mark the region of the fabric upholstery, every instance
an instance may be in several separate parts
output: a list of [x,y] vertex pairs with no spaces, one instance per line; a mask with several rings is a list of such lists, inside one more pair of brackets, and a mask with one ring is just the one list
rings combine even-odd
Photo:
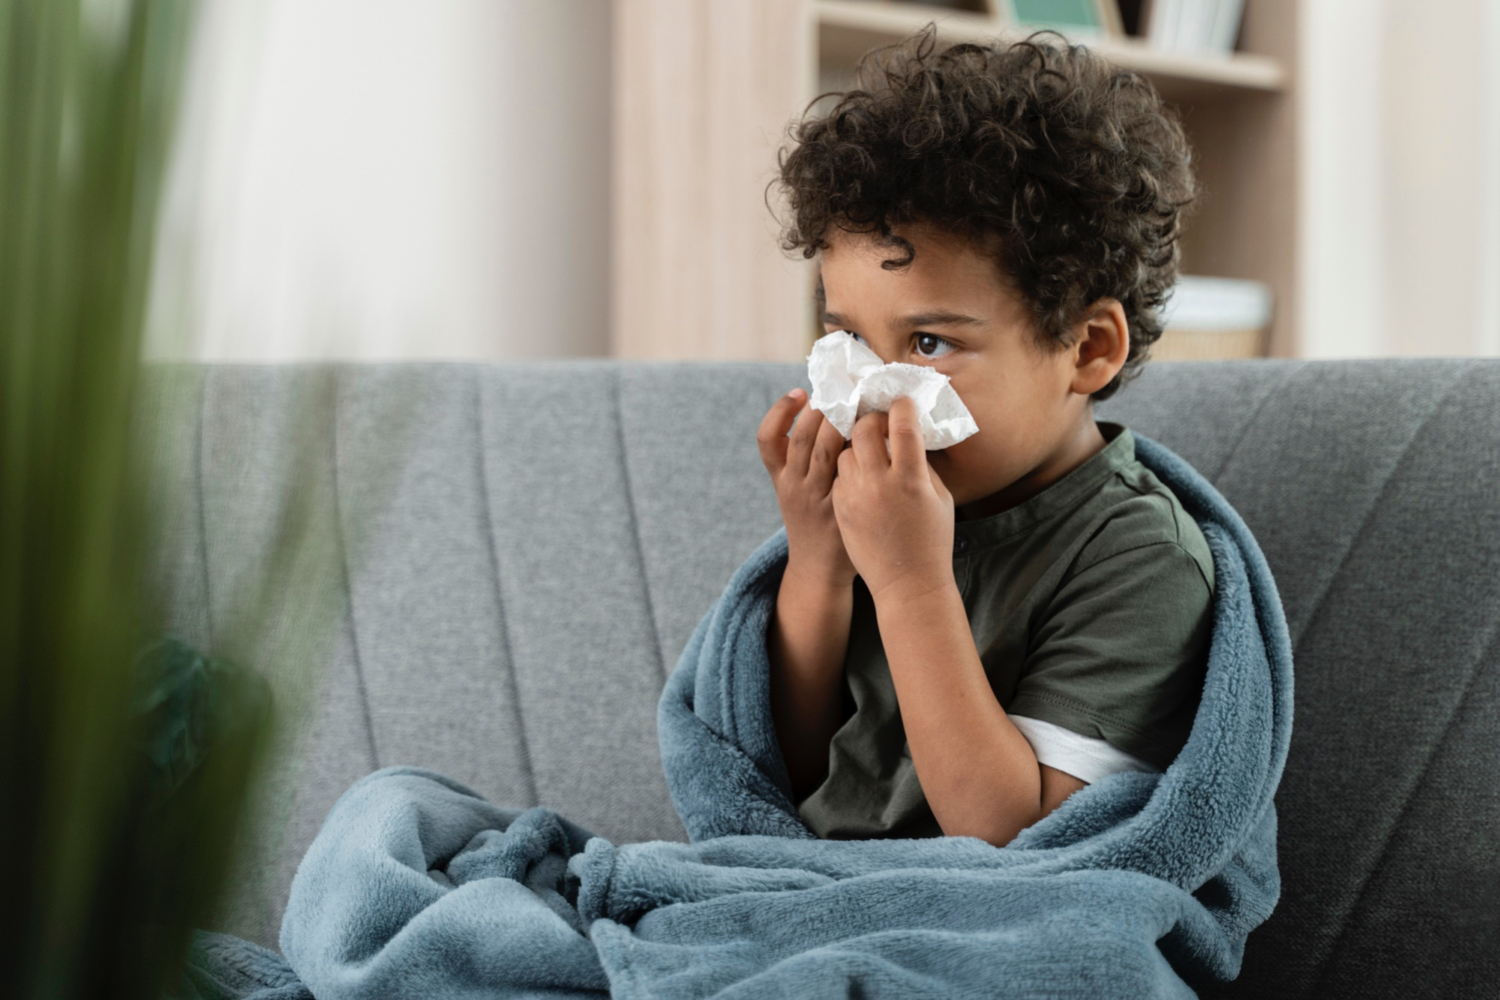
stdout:
[[[1221,433],[1200,431],[1220,406],[1208,387],[1231,364],[1195,368],[1161,365],[1148,392],[1124,393],[1110,412],[1193,460],[1238,509],[1259,540],[1277,578],[1293,639],[1297,682],[1293,744],[1278,800],[1284,895],[1278,911],[1249,941],[1244,972],[1227,996],[1478,996],[1500,977],[1500,676],[1500,363],[1438,360],[1260,363],[1236,373],[1241,380],[1261,368],[1260,401],[1229,449]],[[1201,376],[1200,390],[1179,394],[1175,386]]]
[[[655,699],[694,625],[744,558],[780,524],[753,433],[770,402],[804,377],[799,365],[558,363],[505,365],[158,366],[152,371],[153,487],[162,515],[150,566],[172,628],[184,639],[221,656],[246,649],[247,594],[275,592],[271,540],[286,536],[289,494],[338,546],[328,580],[332,625],[320,662],[280,666],[292,702],[299,678],[317,688],[269,778],[235,877],[241,887],[220,928],[272,943],[292,871],[333,800],[357,778],[380,766],[408,764],[441,770],[504,806],[545,805],[617,842],[685,838],[667,796],[655,739]],[[1215,995],[1254,997],[1478,996],[1500,977],[1500,361],[1425,360],[1155,363],[1098,412],[1160,441],[1197,467],[1237,509],[1256,536],[1276,576],[1294,643],[1297,685],[1292,749],[1278,799],[1283,898],[1273,917],[1249,938],[1241,979]],[[297,610],[273,605],[278,623]]]

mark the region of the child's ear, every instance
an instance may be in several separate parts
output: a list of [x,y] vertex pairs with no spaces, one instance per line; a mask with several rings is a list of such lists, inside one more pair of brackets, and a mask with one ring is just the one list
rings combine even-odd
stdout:
[[1093,305],[1075,327],[1073,344],[1070,353],[1074,368],[1071,390],[1081,395],[1089,395],[1107,385],[1123,367],[1129,355],[1129,329],[1122,305],[1116,299],[1101,299]]

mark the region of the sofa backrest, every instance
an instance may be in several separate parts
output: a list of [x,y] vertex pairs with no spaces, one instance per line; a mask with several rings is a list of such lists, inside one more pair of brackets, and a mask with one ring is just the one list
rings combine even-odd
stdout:
[[[152,564],[176,635],[213,652],[236,630],[246,588],[281,571],[264,557],[285,526],[285,496],[296,494],[337,545],[332,650],[306,669],[320,691],[268,784],[222,928],[273,944],[291,872],[334,799],[355,779],[380,765],[415,764],[444,772],[504,806],[547,805],[610,840],[684,839],[663,781],[655,734],[656,696],[694,626],[743,558],[780,523],[756,450],[753,432],[775,396],[803,380],[801,365],[627,364],[600,361],[497,365],[159,366],[150,373],[160,428],[153,487],[171,504]],[[1430,360],[1157,363],[1097,412],[1179,452],[1222,491],[1256,534],[1277,579],[1293,639],[1297,682],[1293,743],[1278,798],[1283,899],[1271,920],[1250,936],[1241,978],[1215,995],[1267,997],[1465,995],[1500,976],[1500,361]]]

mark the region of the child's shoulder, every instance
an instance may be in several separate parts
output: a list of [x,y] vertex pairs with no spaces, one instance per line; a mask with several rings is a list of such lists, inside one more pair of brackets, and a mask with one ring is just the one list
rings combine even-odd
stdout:
[[1119,467],[1101,492],[1102,507],[1095,517],[1090,536],[1078,553],[1074,571],[1083,571],[1107,560],[1133,552],[1137,559],[1152,558],[1166,567],[1175,564],[1185,569],[1188,564],[1195,564],[1211,592],[1214,585],[1214,565],[1211,550],[1197,521],[1185,510],[1176,494],[1139,461],[1132,459]]

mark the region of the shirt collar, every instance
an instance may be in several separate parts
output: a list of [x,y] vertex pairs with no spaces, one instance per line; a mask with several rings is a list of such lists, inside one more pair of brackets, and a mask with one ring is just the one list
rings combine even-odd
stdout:
[[1107,479],[1135,461],[1134,439],[1129,429],[1119,423],[1100,421],[1096,424],[1107,443],[1101,450],[1032,497],[1017,506],[987,517],[955,523],[955,537],[962,540],[965,549],[1004,541],[1071,510],[1101,487]]

